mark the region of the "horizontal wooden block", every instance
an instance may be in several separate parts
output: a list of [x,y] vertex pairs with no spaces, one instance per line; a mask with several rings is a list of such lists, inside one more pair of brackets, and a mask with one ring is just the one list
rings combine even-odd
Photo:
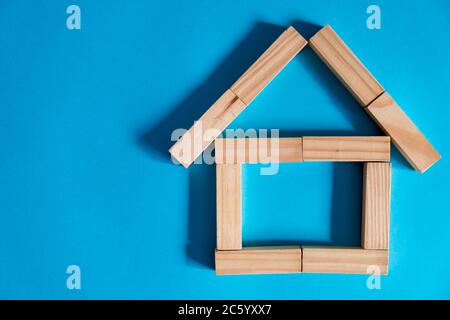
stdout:
[[383,88],[350,49],[328,24],[312,37],[309,42],[312,48],[324,62],[342,82],[362,106],[366,106],[371,103],[374,99],[384,92]]
[[391,163],[384,163],[379,162],[375,163],[365,163],[363,173],[363,195],[362,226],[361,233],[363,249],[382,249],[387,250],[389,246],[390,203],[391,187]]
[[365,274],[373,272],[372,268],[378,268],[380,274],[387,274],[388,270],[388,250],[366,250],[358,248],[324,248],[302,247],[303,255],[303,267],[302,271],[305,273],[331,273],[354,274]]
[[285,66],[297,54],[306,46],[307,42],[293,27],[289,27],[258,59],[232,86],[231,89],[238,97],[248,105]]
[[344,161],[348,162],[353,161],[357,162],[358,161],[366,162],[371,161],[390,161],[390,138],[383,136],[378,137],[374,136],[369,136],[367,137],[303,137],[303,161]]
[[238,250],[242,248],[242,170],[240,164],[230,165],[216,165],[217,201],[217,250]]
[[366,110],[372,118],[391,138],[394,144],[411,165],[418,171],[423,173],[441,158],[439,154],[409,118],[387,92],[386,92],[368,106]]
[[227,90],[201,117],[172,147],[169,151],[175,159],[187,168],[221,133],[240,113],[246,106],[231,90]]
[[245,274],[270,274],[293,273],[301,273],[301,260],[302,255],[300,247],[255,247],[251,248],[247,248],[237,251],[215,251],[215,259],[216,275],[222,275]]
[[220,164],[247,163],[261,163],[296,162],[303,162],[302,151],[302,138],[230,138],[228,139],[216,139],[215,144],[215,151],[216,163]]

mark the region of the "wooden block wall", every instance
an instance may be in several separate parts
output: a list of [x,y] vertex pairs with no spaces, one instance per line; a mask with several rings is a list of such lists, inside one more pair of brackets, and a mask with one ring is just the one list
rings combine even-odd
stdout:
[[376,266],[379,268],[380,274],[387,274],[388,270],[388,250],[366,250],[358,248],[338,248],[302,247],[303,255],[303,272],[308,273],[332,273],[355,274],[367,274],[370,266]]
[[216,207],[217,215],[216,219],[217,227],[217,250],[238,250],[242,248],[242,169],[240,164],[229,165],[225,164],[216,166],[216,176],[217,202]]
[[244,274],[270,274],[293,273],[297,273],[301,272],[301,248],[299,247],[259,247],[247,248],[237,251],[215,251],[215,258],[216,274],[221,275]]
[[343,161],[347,162],[354,161],[360,161],[364,162],[369,161],[390,161],[390,138],[383,136],[381,137],[369,136],[367,137],[303,137],[303,161]]
[[253,163],[282,162],[303,162],[302,151],[302,138],[237,138],[235,139],[216,139],[215,146],[216,163],[221,164]]
[[375,163],[364,163],[363,176],[363,192],[362,225],[361,231],[362,243],[362,248],[367,249],[382,249],[387,250],[389,246],[390,204],[391,186],[391,163],[384,163],[379,162]]

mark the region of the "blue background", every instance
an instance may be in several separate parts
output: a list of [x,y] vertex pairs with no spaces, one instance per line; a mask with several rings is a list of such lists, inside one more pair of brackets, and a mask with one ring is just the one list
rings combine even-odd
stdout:
[[[450,298],[449,130],[449,100],[450,2],[446,0],[420,1],[259,1],[172,1],[80,0],[73,2],[81,7],[83,29],[70,31],[66,27],[68,1],[35,1],[1,0],[0,11],[0,298],[250,298],[255,299],[378,298]],[[195,165],[186,170],[169,162],[168,151],[172,129],[189,127],[239,76],[290,23],[307,38],[321,25],[331,24],[443,155],[443,159],[423,175],[414,171],[392,147],[393,177],[389,276],[382,278],[382,290],[367,290],[365,275],[316,275],[310,274],[216,277],[212,266],[215,241],[215,166]],[[361,164],[314,163],[281,165],[278,176],[261,176],[257,165],[244,166],[244,218],[243,235],[245,244],[316,243],[338,245],[358,245],[360,236]],[[373,135],[382,133],[310,48],[304,49],[230,127],[237,128],[280,128],[282,135]],[[372,3],[382,7],[382,30],[366,29],[366,9]],[[66,266],[73,264],[81,266],[81,290],[66,289]]]

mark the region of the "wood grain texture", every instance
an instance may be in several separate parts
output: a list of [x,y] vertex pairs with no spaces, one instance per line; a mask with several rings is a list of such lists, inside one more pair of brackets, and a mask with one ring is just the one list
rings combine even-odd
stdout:
[[366,110],[372,118],[391,138],[394,144],[411,165],[418,171],[422,173],[428,169],[442,157],[435,149],[409,118],[387,92],[386,92],[368,106]]
[[215,266],[217,275],[250,274],[270,274],[293,273],[301,273],[301,247],[254,247],[252,248],[247,248],[237,251],[215,251]]
[[365,163],[363,173],[363,199],[362,222],[361,237],[362,243],[361,245],[363,249],[380,249],[387,250],[389,246],[390,204],[391,188],[391,163],[384,163],[379,162],[375,163]]
[[303,255],[303,267],[302,271],[305,273],[331,273],[354,274],[367,274],[370,266],[374,266],[378,267],[381,274],[387,274],[388,270],[388,250],[366,250],[358,248],[338,248],[302,247]]
[[307,42],[293,27],[289,27],[257,60],[232,86],[231,89],[238,97],[248,105],[272,80],[285,66],[296,55],[306,46]]
[[169,150],[172,156],[186,168],[198,157],[245,108],[246,106],[231,90],[227,90],[201,117]]
[[256,163],[262,163],[295,162],[303,162],[302,151],[302,138],[232,138],[224,139],[218,138],[215,142],[215,147],[216,163],[221,164]]
[[338,137],[303,137],[303,161],[344,161],[348,162],[352,161],[356,162],[361,161],[365,162],[370,161],[390,161],[390,138],[383,136],[378,137],[374,136],[362,137]]
[[350,49],[328,24],[312,37],[309,42],[313,49],[324,62],[333,72],[354,96],[360,104],[364,107],[371,103],[375,98],[384,92],[383,88]]
[[218,165],[216,167],[217,186],[216,184],[217,192],[217,246],[217,250],[238,250],[242,248],[242,169],[240,164]]

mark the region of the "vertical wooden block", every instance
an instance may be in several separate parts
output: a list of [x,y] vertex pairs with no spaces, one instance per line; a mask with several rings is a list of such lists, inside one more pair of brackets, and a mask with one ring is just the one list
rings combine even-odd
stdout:
[[293,27],[289,27],[258,59],[232,86],[231,89],[238,97],[248,105],[285,66],[290,60],[306,46],[307,42]]
[[367,137],[303,137],[303,159],[305,162],[310,161],[344,161],[348,162],[353,161],[390,161],[390,138],[385,136],[375,137],[377,136],[369,136]]
[[242,177],[241,164],[234,164],[228,165],[216,165],[217,183],[217,250],[238,250],[242,248]]
[[384,163],[379,162],[375,163],[365,163],[363,174],[363,199],[362,222],[361,237],[362,235],[362,249],[378,249],[387,250],[389,246],[390,203],[391,185],[391,163]]
[[350,49],[328,24],[312,37],[309,42],[312,48],[324,62],[342,82],[362,106],[364,107],[371,103],[374,99],[384,92],[383,88]]
[[215,259],[216,275],[222,275],[245,274],[271,274],[294,273],[301,273],[301,247],[254,247],[252,248],[247,248],[237,251],[215,251]]
[[187,168],[221,133],[240,113],[246,106],[231,90],[227,90],[201,117],[172,147],[169,151],[175,159]]
[[264,163],[299,162],[303,162],[302,149],[302,137],[298,138],[242,138],[216,139],[215,146],[216,163],[221,164],[254,163]]
[[369,273],[372,267],[377,268],[380,274],[387,274],[388,270],[388,250],[366,250],[358,248],[323,248],[303,247],[303,267],[302,271],[305,273],[331,273],[354,274],[364,274]]
[[392,139],[394,144],[413,167],[418,171],[422,173],[424,172],[440,159],[440,155],[429,142],[387,92],[386,92],[378,98],[365,109],[374,120]]

